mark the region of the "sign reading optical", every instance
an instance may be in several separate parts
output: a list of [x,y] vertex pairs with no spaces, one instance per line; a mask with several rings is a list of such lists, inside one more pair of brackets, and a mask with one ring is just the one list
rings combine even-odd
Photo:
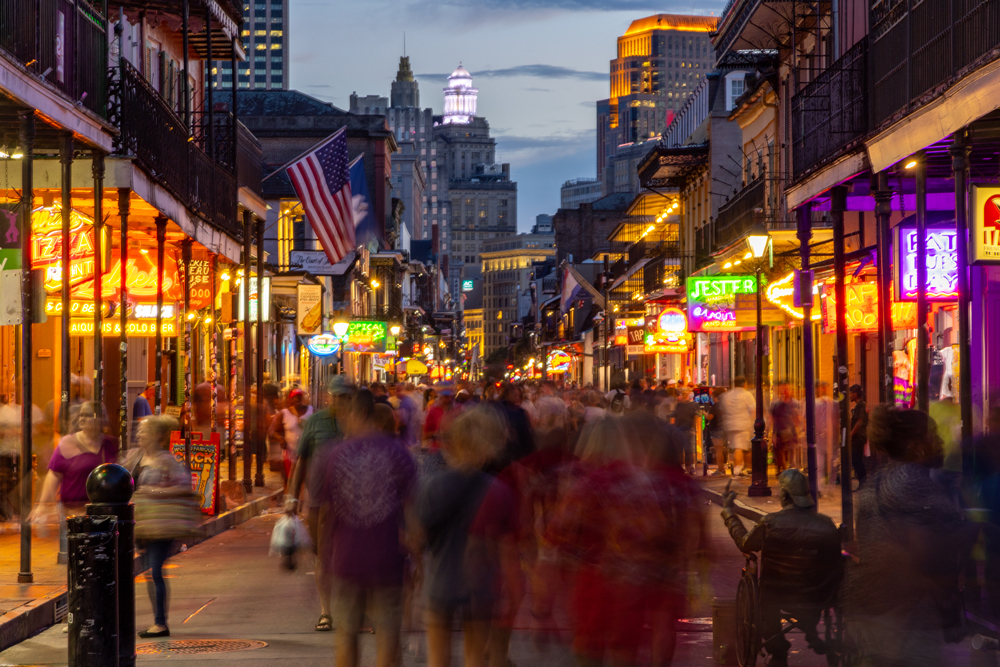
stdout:
[[351,321],[343,338],[343,349],[347,352],[374,353],[382,353],[386,352],[387,323],[382,322]]

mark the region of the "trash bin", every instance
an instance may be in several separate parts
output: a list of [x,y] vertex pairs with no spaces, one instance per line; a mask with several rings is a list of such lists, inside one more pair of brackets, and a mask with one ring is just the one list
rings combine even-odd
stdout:
[[713,653],[714,663],[718,665],[733,665],[737,664],[736,655],[736,603],[734,598],[717,598],[712,598],[713,642]]

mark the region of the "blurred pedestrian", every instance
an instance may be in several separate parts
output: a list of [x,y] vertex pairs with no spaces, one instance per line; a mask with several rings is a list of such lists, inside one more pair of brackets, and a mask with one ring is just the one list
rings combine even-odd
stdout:
[[815,418],[817,473],[818,479],[823,481],[823,486],[833,485],[833,461],[839,456],[839,405],[831,398],[831,387],[828,382],[822,381],[816,384]]
[[680,432],[685,442],[684,457],[685,467],[688,473],[693,475],[695,471],[695,464],[697,447],[695,430],[699,415],[699,406],[693,401],[691,392],[685,391],[679,396],[674,413],[674,425]]
[[304,422],[312,416],[314,411],[311,405],[304,405],[304,392],[298,388],[294,388],[289,394],[286,407],[277,412],[271,422],[268,437],[280,447],[282,454],[282,467],[283,477],[286,483],[291,476],[291,472],[298,455],[298,445],[302,435]]
[[888,463],[875,470],[856,494],[857,528],[853,562],[849,565],[842,595],[847,638],[873,667],[893,666],[926,667],[948,664],[943,653],[944,643],[963,639],[964,609],[959,585],[961,570],[979,530],[977,526],[965,524],[962,509],[948,489],[934,478],[943,464],[943,452],[935,423],[925,412],[878,405],[873,410],[869,430],[871,447],[888,457]]
[[424,447],[432,451],[440,449],[441,443],[441,436],[446,426],[445,419],[454,410],[453,393],[453,386],[449,383],[442,383],[435,387],[437,397],[432,405],[428,408],[424,424]]
[[734,379],[734,388],[722,395],[724,427],[729,448],[733,454],[733,476],[746,474],[747,456],[751,449],[751,434],[753,430],[756,413],[756,402],[752,394],[745,389],[746,381],[745,377],[739,376]]
[[724,408],[721,400],[726,391],[726,387],[717,387],[715,391],[714,401],[706,416],[708,440],[714,449],[716,461],[716,470],[713,475],[725,475],[730,464],[724,424]]
[[[291,483],[286,490],[286,511],[297,513],[302,505],[302,491],[305,481],[311,478],[311,467],[321,452],[336,443],[344,435],[344,424],[352,396],[352,389],[344,380],[342,375],[332,377],[327,387],[332,399],[328,408],[316,412],[306,420],[299,443],[298,452]],[[315,570],[315,576],[320,601],[321,613],[315,627],[316,631],[333,631],[331,611],[331,594],[332,584],[329,571],[323,565],[322,559],[318,559]],[[321,528],[324,522],[321,507],[312,507],[312,495],[310,491],[309,516],[310,523]],[[318,529],[319,541],[313,543],[317,553],[321,553],[324,545],[324,532]]]
[[779,472],[794,466],[794,459],[799,443],[799,407],[793,396],[792,389],[789,383],[782,381],[777,384],[777,399],[771,403],[771,412],[774,440],[773,445],[776,465]]
[[[463,621],[464,641],[464,666],[481,667],[486,664],[492,623],[506,600],[521,600],[519,562],[515,545],[517,509],[511,489],[482,470],[500,453],[506,430],[498,412],[489,406],[480,406],[462,412],[450,423],[442,441],[443,453],[448,467],[432,476],[423,487],[419,503],[419,515],[429,553],[428,569],[426,574],[428,665],[432,667],[451,667],[452,624],[457,615]],[[505,653],[505,647],[495,641],[490,650]]]
[[101,464],[116,462],[118,449],[115,439],[103,433],[103,407],[91,402],[83,402],[76,415],[80,430],[61,438],[49,463],[48,470],[37,504],[28,517],[30,523],[48,523],[58,518],[60,526],[60,562],[66,562],[67,547],[65,522],[67,518],[85,514],[88,501],[86,482],[91,472]]
[[147,588],[154,614],[154,624],[137,635],[142,638],[169,637],[170,631],[167,622],[168,591],[163,571],[164,564],[171,552],[175,540],[190,535],[198,515],[192,516],[191,510],[197,511],[192,498],[191,474],[169,450],[171,433],[180,428],[179,422],[171,416],[151,416],[140,424],[138,431],[139,447],[130,451],[123,463],[135,480],[136,521],[135,530],[138,545],[145,551],[150,563],[150,576],[147,580]]
[[347,436],[340,444],[325,451],[315,466],[311,483],[313,506],[326,516],[322,522],[310,521],[315,540],[323,545],[319,555],[324,569],[332,578],[332,618],[336,630],[336,666],[355,667],[359,664],[358,634],[366,613],[372,620],[376,638],[376,666],[387,667],[398,664],[402,615],[402,590],[407,558],[405,543],[407,508],[413,497],[416,481],[416,469],[412,459],[396,435],[395,418],[388,403],[377,402],[370,391],[362,389],[353,397],[347,419]]

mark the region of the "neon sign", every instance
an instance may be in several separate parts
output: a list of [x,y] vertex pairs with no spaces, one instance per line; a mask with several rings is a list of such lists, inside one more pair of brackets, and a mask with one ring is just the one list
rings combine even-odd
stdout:
[[[845,284],[846,307],[845,312],[848,332],[874,332],[878,330],[879,304],[877,284],[872,282]],[[913,302],[894,302],[892,308],[893,330],[915,329],[917,325],[916,308]],[[828,333],[836,330],[836,305],[834,291],[829,283],[825,289],[824,310],[824,330]]]
[[343,337],[343,350],[349,352],[385,352],[387,332],[387,326],[386,322],[352,321],[349,325],[346,333]]
[[548,357],[548,372],[553,373],[565,373],[569,371],[571,364],[571,358],[569,354],[563,350],[553,350]]
[[[953,228],[929,228],[926,233],[926,287],[928,301],[950,301],[958,299],[958,291],[957,230]],[[916,301],[919,290],[919,284],[917,280],[918,258],[918,237],[915,227],[900,226],[895,229],[894,290],[896,301]]]
[[737,323],[737,297],[745,295],[756,294],[757,288],[756,277],[751,275],[727,275],[723,276],[699,277],[688,278],[686,282],[688,309],[688,330],[692,332],[740,331],[747,328]]
[[[789,315],[799,320],[804,320],[804,309],[794,307],[795,279],[797,274],[793,271],[781,279],[767,285],[765,295],[767,301],[776,306]],[[811,321],[819,321],[822,317],[819,294],[820,288],[818,283],[813,285],[813,302],[811,316]]]
[[[125,335],[133,337],[154,337],[156,333],[156,321],[128,321]],[[70,318],[69,331],[70,336],[94,336],[94,320]],[[115,319],[102,322],[102,333],[106,336],[119,336],[121,332],[120,320]],[[175,320],[162,320],[162,335],[168,337],[177,337],[177,332]]]
[[651,331],[646,334],[644,344],[644,353],[686,353],[689,348],[690,336],[687,332],[688,325],[687,317],[683,311],[674,307],[667,307],[655,319],[655,325],[658,331]]
[[338,352],[341,347],[341,340],[332,334],[327,333],[323,334],[319,334],[308,339],[307,343],[307,347],[314,355],[322,357],[330,356]]

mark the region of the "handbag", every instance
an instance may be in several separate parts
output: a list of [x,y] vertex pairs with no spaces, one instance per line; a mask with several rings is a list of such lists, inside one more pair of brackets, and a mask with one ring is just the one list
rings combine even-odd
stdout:
[[160,490],[156,487],[143,487],[138,490],[133,498],[135,505],[135,538],[145,540],[167,540],[188,538],[196,534],[201,520],[200,502],[192,491],[178,490],[174,487]]

